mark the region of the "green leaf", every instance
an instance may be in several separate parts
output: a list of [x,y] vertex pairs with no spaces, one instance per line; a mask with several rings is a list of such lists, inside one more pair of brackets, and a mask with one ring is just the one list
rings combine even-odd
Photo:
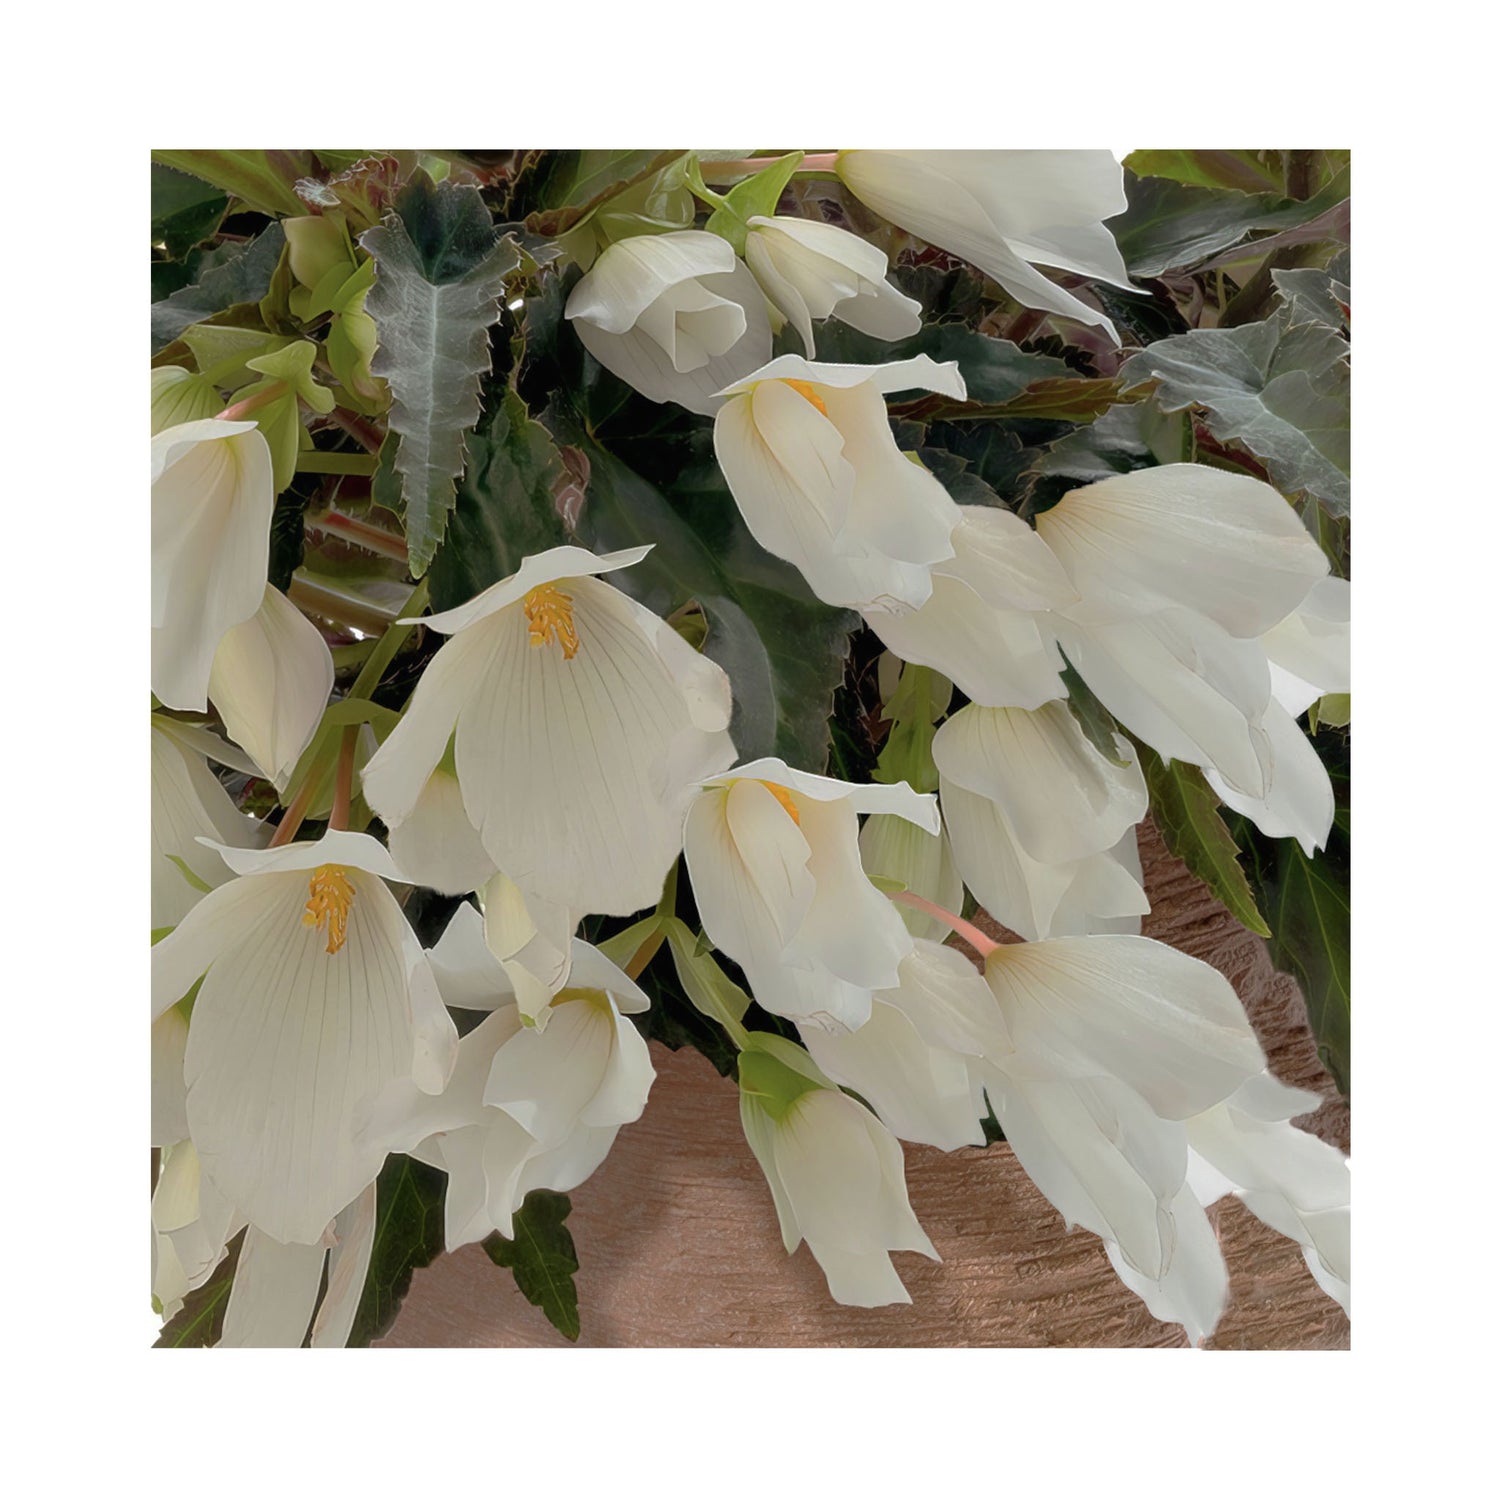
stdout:
[[1124,165],[1138,176],[1168,178],[1176,182],[1199,187],[1235,189],[1248,194],[1282,191],[1283,173],[1280,153],[1273,151],[1207,151],[1181,150],[1177,151],[1135,151],[1124,159]]
[[[773,217],[781,195],[803,158],[804,152],[794,151],[780,158],[752,176],[742,180],[729,189],[704,225],[707,230],[728,240],[739,255],[744,253],[750,217]],[[702,190],[702,182],[694,163],[695,186]]]
[[1148,787],[1153,818],[1170,851],[1180,858],[1246,928],[1266,938],[1272,934],[1257,906],[1253,892],[1239,861],[1239,849],[1218,810],[1219,800],[1198,768],[1181,762],[1164,762],[1149,747],[1136,743]]
[[1292,229],[1312,221],[1348,197],[1347,171],[1313,198],[1301,203],[1270,194],[1249,195],[1239,192],[1188,186],[1163,178],[1138,178],[1127,172],[1126,183],[1129,205],[1126,211],[1107,222],[1130,271],[1136,277],[1154,277],[1172,269],[1192,266],[1248,239],[1252,233]]
[[728,673],[735,700],[730,732],[741,761],[776,754],[796,768],[820,773],[826,765],[830,740],[828,722],[834,691],[842,681],[849,638],[859,617],[816,601],[795,569],[766,553],[750,536],[710,451],[693,449],[712,440],[701,428],[668,445],[664,462],[672,477],[662,489],[608,451],[554,405],[543,418],[557,438],[582,452],[590,475],[576,535],[598,553],[650,542],[654,549],[641,563],[611,575],[611,581],[664,617],[695,599],[710,623],[704,653]]
[[152,1347],[158,1348],[213,1347],[221,1336],[224,1317],[244,1236],[243,1230],[229,1243],[226,1254],[204,1284],[186,1294],[181,1308],[163,1327]]
[[421,577],[433,560],[455,501],[455,480],[466,464],[465,434],[480,417],[480,379],[490,368],[488,328],[500,318],[506,277],[520,262],[514,242],[498,238],[488,210],[475,187],[436,183],[419,171],[397,199],[395,211],[359,239],[377,262],[377,278],[365,304],[378,329],[379,347],[370,365],[373,373],[386,379],[391,389],[390,427],[401,439],[393,462],[402,479],[404,516],[412,576]]
[[228,196],[209,185],[154,162],[151,168],[151,231],[153,243],[162,243],[172,260],[180,260],[193,248],[215,233],[229,206]]
[[347,1347],[365,1347],[388,1331],[410,1286],[413,1271],[428,1265],[444,1250],[444,1200],[447,1174],[404,1155],[391,1155],[376,1180],[376,1225],[369,1269]]
[[585,150],[579,152],[576,165],[558,200],[560,206],[578,208],[588,205],[614,190],[632,185],[662,169],[683,153],[642,150]]
[[1336,516],[1348,515],[1350,494],[1350,402],[1349,345],[1335,330],[1318,323],[1293,324],[1291,309],[1284,307],[1270,319],[1231,329],[1198,330],[1159,341],[1125,361],[1119,374],[1127,389],[1156,381],[1156,399],[1163,411],[1172,412],[1192,406],[1204,408],[1204,426],[1220,442],[1238,442],[1264,462],[1273,484],[1286,495],[1309,494]]
[[268,291],[284,245],[284,234],[279,224],[272,224],[251,242],[243,247],[225,247],[230,252],[192,284],[151,305],[151,338],[153,354],[169,344],[194,324],[234,306],[257,303]]
[[1070,712],[1088,741],[1101,756],[1114,765],[1123,767],[1129,764],[1128,759],[1121,754],[1118,741],[1118,726],[1113,717],[1098,699],[1064,654],[1063,658],[1065,665],[1061,678],[1068,691],[1067,704]]
[[575,1276],[579,1267],[573,1240],[564,1222],[572,1210],[567,1195],[544,1189],[533,1189],[513,1217],[513,1238],[508,1239],[495,1232],[482,1241],[483,1247],[495,1265],[511,1270],[517,1287],[530,1303],[540,1308],[554,1328],[575,1343],[581,1332]]
[[679,980],[687,997],[700,1012],[723,1027],[738,1045],[743,1045],[746,1036],[743,1018],[751,1002],[750,996],[724,973],[710,953],[698,951],[698,939],[680,918],[664,917],[663,926]]
[[273,217],[305,214],[306,207],[293,186],[299,178],[314,176],[318,171],[318,161],[311,151],[279,151],[257,150],[229,151],[189,150],[183,151],[153,150],[152,160],[204,181],[243,201],[247,206]]
[[520,396],[508,386],[490,398],[494,403],[468,440],[470,458],[457,490],[456,506],[443,544],[438,551],[431,569],[431,599],[435,612],[452,608],[517,570],[525,557],[567,542],[568,538],[553,498],[567,478],[564,462],[548,430],[530,416]]

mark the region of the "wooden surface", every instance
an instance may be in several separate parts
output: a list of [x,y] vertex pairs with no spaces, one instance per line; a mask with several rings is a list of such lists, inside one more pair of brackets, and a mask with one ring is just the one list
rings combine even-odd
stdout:
[[[835,1304],[805,1244],[790,1258],[782,1248],[769,1192],[740,1130],[736,1087],[690,1049],[673,1053],[651,1044],[658,1075],[643,1119],[623,1129],[605,1165],[572,1195],[571,1228],[580,1260],[581,1345],[615,1347],[1186,1346],[1180,1327],[1158,1323],[1118,1281],[1097,1238],[1083,1231],[1069,1232],[1003,1145],[944,1153],[928,1147],[905,1145],[910,1201],[944,1261],[898,1252],[893,1259],[914,1300],[911,1306],[856,1310]],[[1149,823],[1142,828],[1141,849],[1152,910],[1144,931],[1220,968],[1240,993],[1278,1077],[1325,1095],[1325,1106],[1301,1124],[1348,1151],[1349,1114],[1317,1058],[1295,981],[1274,971],[1262,941],[1243,929],[1163,847]],[[1211,1348],[1348,1348],[1349,1320],[1313,1283],[1297,1246],[1262,1225],[1233,1199],[1208,1210],[1220,1234],[1230,1278],[1230,1302]],[[478,1246],[470,1246],[418,1273],[385,1347],[568,1347]]]

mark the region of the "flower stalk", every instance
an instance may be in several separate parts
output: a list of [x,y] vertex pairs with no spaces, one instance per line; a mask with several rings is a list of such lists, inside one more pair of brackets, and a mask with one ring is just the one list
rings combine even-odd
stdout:
[[921,911],[939,920],[970,944],[982,958],[987,958],[1000,944],[960,917],[946,910],[935,903],[909,890],[891,894],[892,900]]

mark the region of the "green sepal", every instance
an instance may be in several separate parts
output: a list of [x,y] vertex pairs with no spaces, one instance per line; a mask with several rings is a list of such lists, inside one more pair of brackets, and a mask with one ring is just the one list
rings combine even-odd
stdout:
[[695,158],[691,167],[695,188],[706,201],[717,205],[704,227],[727,240],[739,255],[743,255],[748,234],[750,217],[773,217],[781,195],[802,161],[804,152],[794,151],[772,163],[754,175],[736,184],[721,196],[708,190],[703,183]]
[[769,1032],[755,1032],[748,1035],[739,1060],[738,1071],[742,1099],[748,1098],[775,1121],[782,1120],[794,1102],[807,1093],[819,1088],[836,1089],[836,1085],[819,1069],[806,1051],[788,1039]]
[[1351,721],[1350,693],[1326,693],[1312,705],[1308,712],[1310,732],[1316,733],[1321,724],[1339,728],[1347,727]]
[[184,878],[192,888],[202,894],[208,894],[214,889],[194,873],[182,857],[169,853],[165,856],[177,867]]
[[931,749],[937,721],[945,715],[952,697],[953,683],[932,669],[908,663],[902,666],[900,678],[883,711],[893,725],[877,762],[873,779],[889,784],[905,781],[917,792],[932,792],[938,788],[938,775]]
[[283,348],[293,341],[290,336],[267,334],[264,330],[200,323],[182,333],[182,341],[190,350],[202,376],[216,387],[233,392],[250,383],[255,377],[248,367],[250,360]]
[[668,915],[659,918],[669,946],[678,978],[688,998],[697,1010],[724,1028],[738,1047],[747,1045],[748,1035],[742,1022],[750,1003],[750,996],[725,974],[709,951],[700,950],[698,938],[680,918]]
[[294,394],[316,412],[326,414],[334,409],[335,402],[332,392],[314,380],[312,372],[318,351],[316,343],[306,340],[299,340],[246,361],[247,368],[274,379],[286,382]]

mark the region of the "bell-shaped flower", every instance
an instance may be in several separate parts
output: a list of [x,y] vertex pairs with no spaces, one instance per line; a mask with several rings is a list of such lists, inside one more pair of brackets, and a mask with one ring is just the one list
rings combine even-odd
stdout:
[[901,293],[887,280],[888,260],[884,253],[855,234],[817,219],[755,216],[749,219],[744,256],[767,297],[796,328],[808,358],[816,358],[812,322],[832,316],[873,337],[894,341],[917,334],[922,329],[921,304]]
[[1206,778],[1225,804],[1249,817],[1268,837],[1296,837],[1309,857],[1326,843],[1335,815],[1335,799],[1327,771],[1296,719],[1323,694],[1349,691],[1349,584],[1330,576],[1318,582],[1300,607],[1260,638],[1269,659],[1272,695],[1261,721],[1267,739],[1264,793],[1253,798],[1229,783],[1215,768],[1206,769]]
[[1175,464],[1126,472],[1073,490],[1036,518],[1037,531],[1062,564],[1082,599],[1068,611],[1081,625],[1093,626],[1167,609],[1186,609],[1210,620],[1234,638],[1258,638],[1298,607],[1328,570],[1328,561],[1296,512],[1279,493],[1263,481],[1194,464]]
[[1065,703],[1051,702],[1034,711],[966,706],[943,723],[932,740],[944,818],[962,879],[985,909],[1006,927],[1030,940],[1089,931],[1091,920],[1136,917],[1149,909],[1139,878],[1112,853],[1146,814],[1149,795],[1132,747],[1121,736],[1114,739],[1119,765],[1110,761],[1089,742]]
[[743,967],[759,1004],[774,1013],[836,1029],[860,1027],[869,1017],[872,991],[893,987],[913,940],[890,901],[868,880],[860,861],[857,813],[896,814],[935,835],[940,826],[934,797],[916,794],[908,785],[857,785],[791,769],[780,759],[765,758],[703,783],[687,812],[684,851],[703,928],[714,943]]
[[517,572],[465,604],[421,622],[452,637],[429,663],[399,724],[365,768],[362,787],[372,807],[395,830],[412,815],[453,740],[453,760],[467,818],[496,867],[528,895],[578,911],[627,915],[655,902],[668,869],[681,850],[683,813],[695,783],[726,768],[733,761],[728,680],[720,668],[693,650],[666,622],[596,576],[638,562],[648,549],[636,548],[600,557],[566,545],[528,558]]
[[937,364],[926,355],[875,366],[816,364],[785,354],[726,387],[727,400],[715,419],[714,444],[720,467],[750,532],[764,548],[798,567],[816,596],[829,604],[857,607],[916,607],[932,593],[931,565],[955,556],[951,537],[961,514],[936,478],[897,449],[883,397],[888,393],[915,388],[937,391],[962,401],[967,393],[956,363]]
[[702,415],[712,415],[721,404],[716,393],[766,362],[771,350],[770,320],[764,296],[753,275],[724,238],[701,230],[629,237],[608,247],[572,290],[564,314],[589,352],[604,366],[653,401],[677,403]]
[[232,873],[214,849],[198,841],[202,838],[239,847],[252,847],[263,841],[261,825],[238,812],[218,778],[213,774],[187,728],[163,715],[151,716],[151,925],[153,930],[175,926],[202,897],[194,882],[214,888],[229,879]]
[[1018,302],[1113,331],[1107,318],[1034,269],[1037,263],[1132,290],[1127,270],[1113,237],[1103,222],[1127,209],[1121,166],[1110,152],[1086,150],[929,150],[921,151],[840,151],[834,169],[856,197],[894,224],[966,260],[999,283]]
[[569,983],[576,930],[585,912],[562,902],[550,901],[521,889],[503,873],[496,873],[485,885],[482,895],[484,935],[490,952],[500,964],[514,990],[517,1006],[525,1024],[545,1027],[553,997]]
[[283,1243],[252,1224],[247,1230],[236,1267],[218,1347],[300,1348],[305,1338],[312,1348],[345,1347],[359,1306],[374,1245],[376,1222],[376,1185],[372,1182],[332,1222],[318,1243]]
[[1263,1223],[1301,1244],[1310,1271],[1321,1288],[1348,1312],[1350,1303],[1350,1178],[1346,1158],[1337,1149],[1289,1122],[1317,1108],[1323,1101],[1314,1093],[1289,1087],[1265,1072],[1248,1080],[1232,1096],[1186,1122],[1191,1153],[1187,1179],[1204,1205],[1233,1192]]
[[920,937],[901,966],[898,987],[876,993],[869,1021],[853,1032],[836,1034],[809,1027],[801,1033],[811,1057],[831,1079],[858,1092],[897,1138],[946,1150],[985,1143],[981,1121],[986,1113],[980,1073],[973,1061],[1009,1051],[1002,1019],[988,990],[970,961],[954,949]]
[[869,1110],[831,1085],[798,1047],[784,1039],[757,1032],[754,1047],[740,1054],[741,1116],[745,1135],[770,1185],[786,1250],[791,1254],[804,1239],[825,1274],[832,1297],[844,1305],[870,1307],[911,1301],[890,1259],[890,1251],[909,1250],[940,1259],[909,1206],[900,1144]]
[[274,496],[270,450],[255,423],[207,418],[166,428],[152,440],[152,691],[166,707],[206,711],[209,680],[216,651],[226,632],[255,614],[264,601],[269,555],[269,533]]
[[415,883],[446,895],[463,895],[480,890],[498,872],[467,814],[451,746],[428,777],[407,817],[389,827],[389,847],[393,858]]
[[591,945],[575,940],[570,963],[572,984],[553,999],[546,1029],[524,1025],[510,980],[487,946],[479,914],[469,905],[460,906],[430,958],[444,999],[455,1008],[491,1012],[459,1042],[458,1059],[446,1090],[428,1099],[410,1087],[382,1113],[407,1136],[417,1129],[424,1136],[412,1153],[449,1173],[444,1240],[449,1250],[497,1231],[513,1236],[513,1214],[534,1187],[570,1192],[604,1160],[621,1126],[640,1118],[654,1074],[645,1041],[626,1015],[646,1010],[649,1000],[634,982]]
[[226,631],[213,658],[207,691],[231,738],[243,748],[279,790],[284,790],[299,757],[309,744],[327,706],[335,676],[332,655],[320,630],[279,590],[267,582],[260,608],[248,619]]
[[[947,910],[958,910],[963,902],[964,887],[953,854],[946,827],[934,834],[898,815],[880,813],[867,816],[859,834],[859,849],[863,868],[869,876],[897,881],[908,890]],[[949,931],[940,920],[915,907],[903,904],[897,908],[904,923],[914,937],[942,940]]]
[[205,1173],[248,1220],[282,1243],[312,1244],[321,1238],[330,1221],[375,1179],[388,1149],[402,1149],[399,1140],[373,1145],[361,1136],[368,1116],[387,1093],[413,1083],[423,1092],[440,1092],[452,1068],[458,1038],[439,996],[424,953],[385,881],[406,880],[383,847],[367,835],[330,830],[319,841],[254,851],[217,846],[236,878],[199,900],[173,932],[152,948],[153,1008],[158,1016],[201,978],[186,1046],[186,1118]]
[[954,557],[932,565],[930,596],[915,609],[867,610],[865,620],[890,650],[905,661],[935,668],[950,678],[975,704],[1033,709],[1067,695],[1050,612],[1075,604],[1079,595],[1046,545],[1027,524],[1008,511],[992,507],[964,506],[951,537]]

